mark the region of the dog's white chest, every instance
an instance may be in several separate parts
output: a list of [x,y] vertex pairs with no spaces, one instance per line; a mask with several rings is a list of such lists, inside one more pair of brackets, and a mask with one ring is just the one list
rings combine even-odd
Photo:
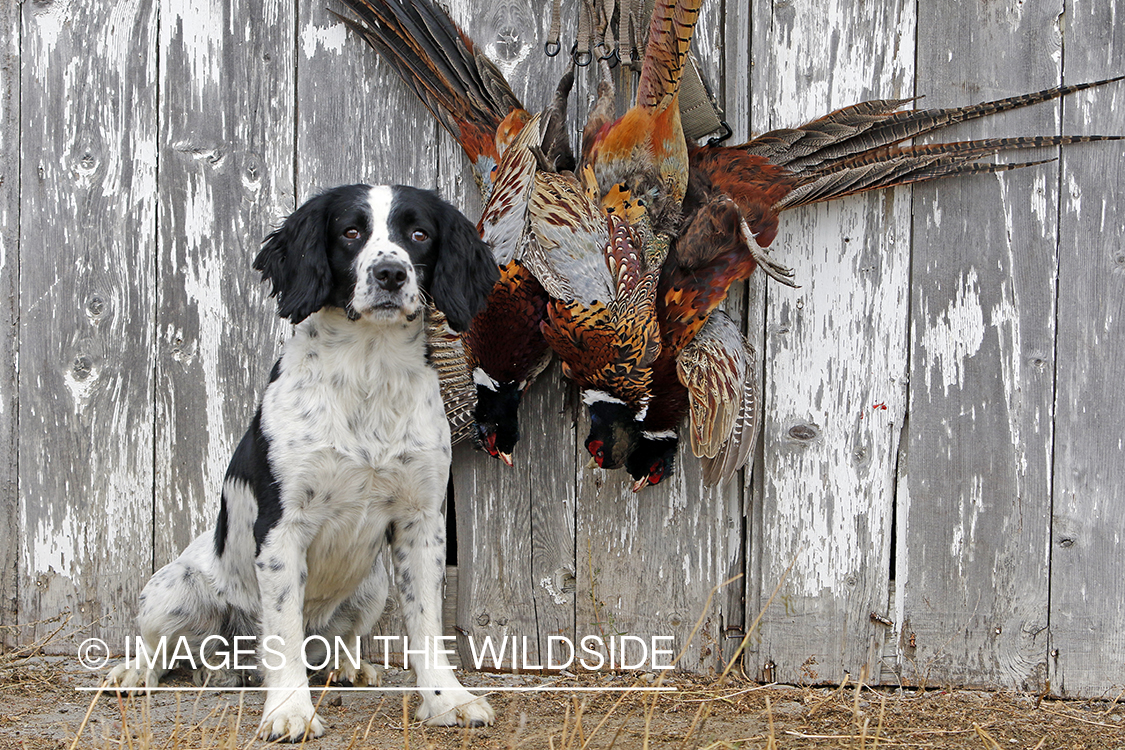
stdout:
[[436,373],[425,364],[424,351],[417,339],[424,335],[421,322],[408,326],[373,326],[349,321],[342,315],[318,314],[301,325],[283,353],[280,376],[268,387],[263,403],[263,425],[280,459],[274,469],[285,473],[288,463],[306,470],[317,469],[306,458],[317,454],[321,471],[347,471],[349,462],[379,472],[395,472],[396,468],[435,452],[448,454],[450,438]]

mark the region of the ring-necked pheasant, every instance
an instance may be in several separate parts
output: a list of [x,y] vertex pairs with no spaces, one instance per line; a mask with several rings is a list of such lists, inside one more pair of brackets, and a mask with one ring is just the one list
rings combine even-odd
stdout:
[[[688,153],[680,119],[678,95],[681,74],[702,0],[659,0],[654,10],[635,103],[618,119],[610,121],[613,90],[607,74],[603,76],[597,104],[584,131],[581,184],[544,174],[547,183],[532,211],[536,234],[549,235],[529,249],[528,262],[551,296],[542,332],[564,364],[564,372],[579,384],[590,413],[591,427],[585,444],[605,468],[622,466],[627,454],[613,451],[613,445],[630,446],[646,413],[652,374],[648,370],[660,347],[654,296],[659,273],[681,218],[681,205],[688,180]],[[608,239],[603,248],[597,248],[588,229],[554,239],[559,224],[568,229],[580,201],[585,213],[595,210],[606,217]],[[575,245],[575,233],[586,239],[585,244]],[[620,436],[606,434],[606,430],[626,432]]]
[[[677,428],[689,411],[688,381],[714,377],[693,372],[709,362],[686,361],[692,342],[735,282],[745,279],[760,265],[774,278],[791,285],[791,273],[771,260],[764,252],[777,234],[780,211],[862,192],[963,174],[999,172],[1042,163],[1038,161],[1007,164],[983,163],[977,160],[998,152],[1103,140],[1118,140],[1120,136],[1046,136],[992,139],[929,145],[899,146],[902,141],[957,123],[1053,99],[1070,93],[1123,79],[1125,75],[1103,81],[1052,88],[1044,91],[966,107],[897,111],[908,99],[870,101],[844,108],[800,127],[769,132],[742,145],[726,147],[701,146],[691,149],[692,182],[685,211],[690,213],[662,272],[657,302],[663,349],[654,365],[654,391],[641,433],[610,433],[636,439],[629,447],[613,446],[628,455],[627,466],[639,489],[669,476],[678,443]],[[708,484],[730,477],[742,464],[724,460],[720,471],[712,461],[705,473]],[[691,409],[694,451],[702,456],[696,436],[713,429],[696,419],[708,415]]]
[[549,363],[551,353],[540,331],[547,299],[543,288],[519,261],[528,239],[528,204],[536,170],[573,169],[574,162],[565,128],[567,100],[573,81],[573,70],[564,75],[553,102],[544,113],[534,147],[511,148],[533,116],[525,110],[497,67],[476,49],[470,38],[431,0],[341,0],[359,19],[339,17],[387,60],[443,128],[455,138],[468,157],[485,206],[478,228],[492,247],[502,275],[487,305],[462,338],[477,397],[473,411],[476,442],[493,456],[511,465],[511,453],[519,437],[518,408],[522,394]]

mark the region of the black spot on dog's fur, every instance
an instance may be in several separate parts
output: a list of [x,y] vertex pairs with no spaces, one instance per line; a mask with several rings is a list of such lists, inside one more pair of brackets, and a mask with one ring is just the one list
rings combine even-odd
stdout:
[[[261,427],[261,408],[259,408],[233,455],[226,474],[227,480],[237,480],[248,485],[257,502],[257,517],[254,523],[253,532],[256,546],[255,557],[260,553],[262,544],[269,532],[281,520],[282,510],[279,489],[268,460],[269,442]],[[225,551],[228,528],[227,502],[224,490],[220,511],[219,521],[215,534],[215,547],[217,556],[221,557]],[[271,382],[279,371],[279,362],[271,375]]]

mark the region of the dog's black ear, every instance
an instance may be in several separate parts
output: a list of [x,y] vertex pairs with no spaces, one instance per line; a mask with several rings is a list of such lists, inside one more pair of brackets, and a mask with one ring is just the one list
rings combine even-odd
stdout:
[[327,209],[332,197],[328,193],[309,200],[288,217],[282,226],[267,237],[253,264],[253,268],[261,272],[263,280],[269,280],[272,285],[271,297],[276,295],[279,315],[297,324],[328,303],[332,290],[331,270],[327,254]]
[[445,314],[452,329],[458,332],[467,330],[476,314],[484,307],[493,287],[499,279],[499,269],[488,245],[481,240],[475,226],[455,207],[439,199],[440,242],[429,288],[436,307]]

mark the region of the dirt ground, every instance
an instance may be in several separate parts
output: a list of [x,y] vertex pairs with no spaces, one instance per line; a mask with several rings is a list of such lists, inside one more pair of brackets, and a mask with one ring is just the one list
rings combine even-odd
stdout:
[[[966,748],[1040,750],[1063,748],[1125,750],[1125,706],[1118,695],[1103,701],[1053,701],[1022,694],[933,689],[922,691],[860,687],[793,687],[732,681],[720,687],[714,681],[678,676],[665,681],[674,691],[661,693],[613,692],[601,689],[651,685],[655,675],[604,675],[594,678],[551,676],[463,674],[465,685],[487,693],[498,717],[495,726],[473,730],[427,728],[407,720],[419,700],[411,692],[326,691],[319,710],[329,730],[323,738],[305,743],[320,750],[370,748],[506,750],[518,748],[546,748],[550,750],[661,748]],[[95,674],[71,667],[74,659],[38,657],[0,664],[0,749],[55,750],[74,748],[188,749],[248,748],[265,744],[253,738],[262,703],[262,693],[180,691],[121,699],[79,690],[97,685]],[[510,689],[541,686],[600,688],[581,692],[518,692]],[[389,670],[384,686],[408,687],[413,677],[407,671]],[[169,685],[190,687],[190,679],[173,679]]]

